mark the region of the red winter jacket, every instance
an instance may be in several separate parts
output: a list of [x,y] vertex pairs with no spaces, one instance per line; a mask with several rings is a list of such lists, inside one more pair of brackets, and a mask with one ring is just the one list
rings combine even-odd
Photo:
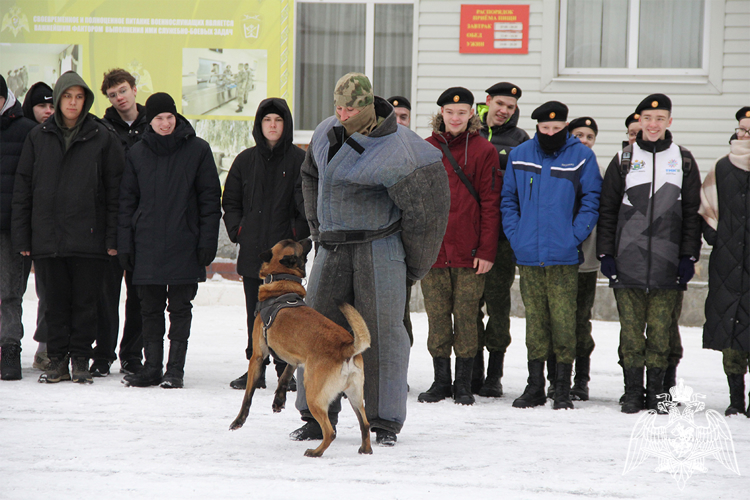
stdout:
[[474,257],[494,263],[500,227],[500,195],[502,188],[502,173],[497,152],[490,142],[480,135],[481,123],[475,115],[470,119],[467,131],[455,137],[445,131],[442,117],[439,113],[433,120],[433,135],[425,140],[442,151],[439,143],[448,144],[451,153],[478,194],[481,202],[481,207],[455,172],[444,153],[443,162],[448,176],[451,196],[451,203],[448,224],[438,257],[432,268],[446,268],[473,267]]

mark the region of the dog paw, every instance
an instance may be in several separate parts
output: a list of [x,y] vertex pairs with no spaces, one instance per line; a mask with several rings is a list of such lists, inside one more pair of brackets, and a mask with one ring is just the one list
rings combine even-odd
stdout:
[[244,422],[237,420],[236,420],[231,424],[229,429],[233,431],[238,429],[242,427],[244,424]]
[[316,449],[307,449],[304,454],[307,457],[316,457],[314,458],[320,457],[322,456],[322,452],[320,453],[318,453]]
[[372,448],[370,447],[365,447],[363,446],[359,448],[358,453],[361,454],[366,454],[370,455],[373,454]]
[[274,401],[274,402],[272,405],[272,409],[274,413],[280,413],[285,407],[285,403],[278,404],[278,403]]

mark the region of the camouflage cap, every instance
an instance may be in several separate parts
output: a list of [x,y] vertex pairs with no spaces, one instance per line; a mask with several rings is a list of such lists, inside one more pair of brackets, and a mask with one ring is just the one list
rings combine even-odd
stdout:
[[374,103],[374,96],[371,83],[367,76],[361,73],[348,73],[339,79],[334,90],[334,106],[361,108]]

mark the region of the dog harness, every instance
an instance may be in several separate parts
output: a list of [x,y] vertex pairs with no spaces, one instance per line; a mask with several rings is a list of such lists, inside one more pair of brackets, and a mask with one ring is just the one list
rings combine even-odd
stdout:
[[[268,328],[270,328],[280,310],[286,308],[290,308],[306,306],[303,298],[298,293],[288,293],[277,297],[271,298],[256,304],[255,312],[255,316],[260,314],[263,325],[264,338],[266,338]],[[269,284],[275,281],[280,281],[285,280],[292,281],[302,284],[302,279],[296,276],[288,274],[277,274],[275,275],[269,275],[264,278],[264,284]]]

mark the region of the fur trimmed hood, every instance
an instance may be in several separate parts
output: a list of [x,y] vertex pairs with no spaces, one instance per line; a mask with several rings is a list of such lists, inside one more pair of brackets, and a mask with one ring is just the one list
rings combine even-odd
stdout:
[[[445,133],[444,121],[441,113],[438,112],[431,117],[430,124],[433,132],[440,134]],[[468,125],[467,132],[470,134],[475,132],[479,132],[483,127],[482,123],[480,119],[476,113],[470,118]]]

